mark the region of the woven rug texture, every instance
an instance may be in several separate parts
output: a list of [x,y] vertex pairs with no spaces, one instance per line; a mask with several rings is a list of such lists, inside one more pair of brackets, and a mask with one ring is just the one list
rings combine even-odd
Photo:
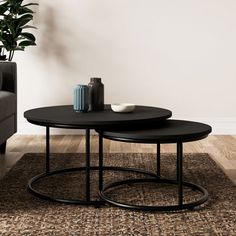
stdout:
[[[99,207],[62,204],[40,199],[27,192],[27,183],[29,179],[38,174],[44,172],[45,163],[44,154],[30,153],[24,155],[0,182],[0,235],[75,235],[112,235],[116,236],[123,235],[141,236],[159,235],[236,235],[236,187],[209,156],[205,153],[185,154],[183,160],[184,171],[183,179],[200,185],[207,189],[209,193],[209,200],[202,206],[193,211],[173,212],[142,212],[123,209],[107,205]],[[138,204],[175,204],[177,200],[177,187],[164,184],[133,184],[133,185],[118,187],[107,192],[113,199]],[[74,199],[85,198],[85,171],[74,173],[67,173],[48,177],[37,182],[34,187],[43,192],[52,196]],[[149,170],[155,172],[156,166],[156,154],[115,154],[104,154],[104,161],[105,165],[132,167]],[[64,168],[85,166],[85,154],[51,154],[51,166],[53,170]],[[176,156],[172,154],[163,154],[161,160],[161,173],[165,178],[176,179]],[[118,180],[143,176],[139,174],[111,171],[105,171],[105,184]],[[97,171],[92,171],[91,176],[91,193],[93,199],[97,199],[98,175]],[[199,193],[192,191],[188,188],[184,188],[184,202],[188,202],[199,197]],[[91,165],[98,165],[98,154],[91,154]]]

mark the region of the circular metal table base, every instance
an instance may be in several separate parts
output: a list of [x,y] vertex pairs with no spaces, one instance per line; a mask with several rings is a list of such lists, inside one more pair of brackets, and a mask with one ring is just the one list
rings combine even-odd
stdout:
[[154,206],[146,205],[134,205],[123,202],[121,202],[113,200],[107,196],[106,197],[105,191],[109,190],[112,188],[127,184],[138,183],[165,183],[174,185],[178,185],[178,183],[176,180],[164,179],[160,178],[152,179],[147,178],[149,179],[130,179],[122,181],[113,182],[113,183],[108,185],[101,190],[99,194],[102,199],[107,202],[111,204],[119,207],[126,208],[133,210],[152,211],[175,211],[187,209],[191,210],[195,209],[193,208],[202,204],[208,200],[208,193],[206,189],[198,185],[191,183],[182,181],[183,185],[183,186],[191,188],[194,191],[198,191],[202,193],[202,195],[200,199],[199,200],[183,204],[173,205]]
[[[43,173],[36,176],[29,180],[28,185],[28,190],[33,194],[38,197],[43,199],[62,203],[73,204],[88,205],[92,205],[99,206],[105,203],[103,200],[92,200],[72,199],[56,198],[45,194],[35,189],[32,185],[34,184],[41,179],[54,175],[71,172],[85,171],[87,167],[79,167],[77,168],[70,168],[57,170],[46,173]],[[132,168],[117,167],[111,166],[104,166],[101,170],[117,171],[132,172],[147,175],[151,177],[158,178],[158,176],[154,173],[143,170]],[[99,170],[99,166],[93,166],[89,168],[91,169],[89,170]]]

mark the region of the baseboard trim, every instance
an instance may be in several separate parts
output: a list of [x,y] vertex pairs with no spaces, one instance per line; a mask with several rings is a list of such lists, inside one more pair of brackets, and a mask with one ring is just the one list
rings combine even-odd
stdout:
[[188,120],[191,120],[208,124],[212,127],[212,134],[217,135],[236,135],[236,118],[211,118],[213,119],[207,118],[188,118]]

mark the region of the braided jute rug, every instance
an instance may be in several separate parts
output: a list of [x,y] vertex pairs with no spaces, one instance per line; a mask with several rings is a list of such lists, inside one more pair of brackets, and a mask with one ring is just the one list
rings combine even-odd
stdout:
[[[208,190],[210,197],[208,202],[198,209],[193,211],[152,213],[127,210],[114,207],[107,205],[97,208],[90,206],[68,205],[42,200],[30,194],[26,188],[28,179],[44,171],[44,154],[31,153],[23,156],[4,178],[0,180],[0,235],[71,235],[112,235],[116,236],[123,235],[141,235],[145,236],[154,235],[236,235],[236,187],[215,163],[208,154],[184,154],[184,179],[203,186]],[[165,185],[140,184],[120,187],[108,192],[114,199],[125,200],[132,203],[158,204],[175,203],[176,199],[176,188]],[[69,173],[58,176],[49,177],[35,184],[37,188],[46,193],[62,197],[73,198],[84,197],[83,191],[84,187],[84,172],[76,173]],[[104,154],[105,164],[117,166],[133,166],[155,171],[156,159],[154,154]],[[85,162],[85,154],[51,154],[52,169],[56,169],[83,166]],[[163,154],[161,168],[163,177],[175,178],[175,169],[176,157],[172,154]],[[134,176],[129,173],[121,173],[106,171],[105,178],[106,183],[111,181]],[[93,171],[91,177],[93,198],[97,198],[97,171]],[[198,197],[188,189],[184,189],[185,201]],[[91,158],[92,165],[97,163],[98,155],[92,153]]]

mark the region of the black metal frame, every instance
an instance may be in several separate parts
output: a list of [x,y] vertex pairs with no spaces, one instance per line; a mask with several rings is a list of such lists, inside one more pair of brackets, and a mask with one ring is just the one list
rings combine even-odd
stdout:
[[[120,181],[114,182],[104,187],[99,193],[100,197],[105,201],[115,206],[134,210],[153,211],[174,211],[187,209],[192,210],[197,206],[202,204],[208,200],[208,193],[206,189],[198,185],[188,182],[184,182],[182,178],[183,172],[183,142],[177,142],[177,154],[176,173],[177,177],[176,180],[161,178],[160,165],[160,143],[157,143],[157,178],[149,178],[131,179]],[[120,186],[127,184],[131,184],[133,183],[165,183],[179,186],[178,187],[178,204],[174,205],[155,206],[143,205],[138,205],[130,204],[123,202],[116,201],[107,196],[105,192],[115,187]],[[197,200],[192,202],[186,203],[183,202],[183,186],[191,188],[194,191],[198,191],[202,193],[202,196]],[[102,155],[99,157],[102,159]],[[102,160],[99,161],[102,163]],[[130,142],[133,140],[129,140]]]
[[[45,165],[45,172],[38,175],[29,180],[28,185],[28,190],[34,195],[43,199],[48,200],[64,203],[76,204],[87,205],[94,205],[98,206],[105,203],[103,200],[91,200],[90,195],[90,171],[99,170],[99,185],[98,189],[101,190],[103,189],[103,170],[114,171],[120,171],[140,173],[146,175],[150,177],[158,177],[156,174],[148,171],[131,168],[123,167],[103,166],[103,143],[102,132],[99,133],[99,166],[90,166],[90,129],[86,129],[86,144],[85,142],[86,148],[86,166],[82,167],[74,168],[63,169],[51,171],[50,166],[50,126],[46,126],[46,142]],[[72,199],[56,198],[48,195],[37,190],[32,186],[38,181],[46,177],[63,173],[72,172],[76,172],[78,171],[85,171],[86,179],[85,189],[86,193],[86,199]]]
[[[46,126],[46,142],[45,165],[45,172],[38,175],[29,180],[28,185],[28,190],[34,195],[43,199],[64,203],[86,205],[92,205],[99,206],[104,204],[107,202],[113,205],[134,210],[155,211],[171,211],[176,210],[191,209],[202,204],[208,200],[208,194],[207,190],[200,186],[192,183],[182,181],[183,165],[182,161],[183,157],[183,142],[177,142],[177,176],[176,180],[173,180],[161,178],[161,165],[160,167],[161,158],[160,143],[157,143],[157,153],[156,174],[148,171],[132,168],[123,167],[103,166],[103,135],[102,131],[99,131],[99,166],[90,166],[90,129],[86,129],[86,166],[82,167],[63,169],[51,171],[50,166],[50,126]],[[109,189],[126,184],[131,184],[134,183],[166,183],[174,185],[178,185],[178,205],[155,206],[137,205],[133,205],[122,202],[115,201],[109,198],[105,193]],[[72,199],[56,198],[41,192],[34,188],[33,185],[39,180],[49,176],[70,172],[76,172],[78,171],[85,171],[86,179],[86,195],[85,199]],[[130,179],[121,181],[115,182],[104,187],[104,182],[103,177],[104,171],[120,171],[140,173],[149,176],[149,178]],[[99,181],[98,185],[100,200],[92,200],[90,196],[90,171],[99,170]],[[183,186],[191,188],[202,193],[202,197],[196,201],[188,203],[183,203]],[[131,142],[133,140],[125,140]]]

